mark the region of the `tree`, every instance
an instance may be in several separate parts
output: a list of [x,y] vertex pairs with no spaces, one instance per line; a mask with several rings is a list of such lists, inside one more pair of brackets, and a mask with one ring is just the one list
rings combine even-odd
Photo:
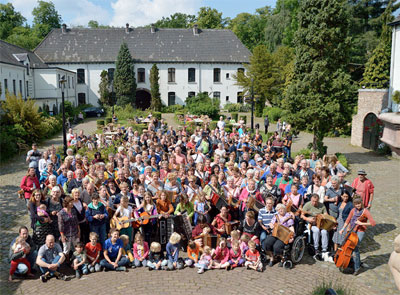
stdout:
[[168,17],[162,17],[162,19],[157,21],[155,24],[156,27],[161,28],[190,28],[196,21],[196,17],[195,15],[191,15],[180,13],[176,13]]
[[356,95],[350,77],[345,68],[349,59],[349,51],[350,39],[348,35],[350,19],[346,5],[346,0],[304,0],[300,2],[299,15],[299,27],[296,33],[294,42],[296,51],[293,77],[285,97],[283,105],[287,112],[287,120],[298,130],[308,130],[313,132],[313,138],[312,149],[318,150],[320,154],[324,152],[323,140],[327,133],[338,128],[345,128],[350,120]]
[[267,18],[270,13],[270,9],[267,5],[266,7],[260,8],[256,10],[256,14],[245,13],[241,13],[231,20],[229,24],[229,28],[235,33],[240,40],[248,49],[252,51],[257,45],[264,44],[265,40],[265,29]]
[[29,26],[25,26],[25,27],[20,26],[15,28],[14,28],[11,33],[7,38],[6,41],[29,50],[32,50],[41,42],[42,38],[38,36],[37,35],[34,29],[33,31]]
[[88,27],[91,28],[98,28],[99,26],[98,22],[94,20],[90,20],[88,23]]
[[0,4],[0,39],[5,40],[11,33],[14,28],[18,27],[23,25],[23,24],[26,20],[21,14],[21,13],[15,11],[13,6],[10,2],[6,4]]
[[218,12],[218,10],[217,9],[213,9],[209,7],[201,7],[198,13],[197,22],[199,28],[208,29],[222,29],[226,26],[229,21],[229,18],[223,18],[222,16],[222,12]]
[[39,33],[40,37],[44,37],[54,28],[60,28],[62,20],[56,9],[54,5],[51,1],[47,2],[39,0],[38,2],[38,6],[33,9],[32,14],[34,17],[33,21],[34,27]]
[[250,64],[245,65],[246,71],[245,73],[238,71],[237,75],[232,76],[236,79],[236,84],[242,87],[246,96],[250,96],[252,85],[257,98],[255,105],[255,112],[258,117],[262,113],[267,99],[273,104],[278,104],[278,102],[273,101],[272,98],[276,90],[277,83],[279,79],[279,75],[271,53],[267,49],[265,45],[259,45],[254,48],[252,56],[250,58]]
[[159,83],[159,70],[156,64],[153,64],[153,65],[150,71],[150,83],[151,91],[150,89],[151,95],[151,105],[150,107],[152,110],[160,112],[162,107],[161,96],[159,88],[160,88]]
[[121,45],[117,58],[116,62],[116,66],[114,78],[114,86],[117,97],[117,104],[123,106],[129,104],[135,107],[136,86],[136,82],[134,70],[134,63],[127,45],[124,41]]
[[373,52],[366,65],[361,85],[370,88],[376,88],[381,89],[388,88],[390,79],[390,71],[392,31],[391,29],[387,24],[393,20],[393,1],[390,1],[384,13],[381,17],[383,23],[382,26],[382,33],[380,38],[380,42]]
[[99,103],[101,105],[105,105],[109,106],[112,105],[113,102],[110,100],[112,99],[111,94],[109,89],[109,85],[108,72],[105,70],[103,70],[100,75],[101,79],[100,83],[99,84],[99,91],[98,91],[100,96]]

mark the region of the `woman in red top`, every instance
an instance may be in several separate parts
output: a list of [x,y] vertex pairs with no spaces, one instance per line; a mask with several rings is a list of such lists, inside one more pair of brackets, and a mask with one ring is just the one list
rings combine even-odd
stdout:
[[[376,224],[370,213],[368,209],[364,208],[363,201],[360,197],[356,197],[353,201],[354,208],[350,212],[348,217],[343,227],[340,231],[342,235],[345,229],[346,231],[349,225],[351,229],[354,227],[353,231],[357,232],[358,238],[358,243],[353,252],[354,256],[353,255],[354,265],[354,275],[358,275],[360,268],[361,263],[360,256],[359,245],[364,237],[367,226],[375,226]],[[366,222],[362,222],[359,220],[361,216],[365,217],[367,220]]]
[[26,176],[24,176],[21,182],[20,187],[24,191],[24,195],[26,204],[28,204],[29,200],[31,197],[33,191],[40,188],[39,181],[37,177],[35,172],[35,168],[28,168],[28,171]]
[[221,209],[221,213],[217,214],[212,223],[212,226],[214,226],[219,235],[220,234],[226,237],[226,228],[225,224],[231,221],[231,216],[228,211],[228,208],[224,206]]

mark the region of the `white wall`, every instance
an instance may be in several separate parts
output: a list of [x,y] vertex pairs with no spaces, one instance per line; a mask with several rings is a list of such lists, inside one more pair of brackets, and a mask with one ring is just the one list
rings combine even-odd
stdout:
[[[390,74],[390,82],[389,97],[391,98],[393,92],[397,90],[400,91],[400,25],[397,25],[393,28],[392,41],[391,65]],[[395,105],[390,99],[393,105],[392,107],[393,111],[394,111],[400,107]],[[389,105],[390,107],[390,102]]]
[[[237,103],[237,93],[243,90],[234,84],[235,82],[231,76],[236,73],[238,68],[243,68],[242,64],[214,64],[182,63],[174,64],[162,63],[157,65],[159,69],[160,81],[160,88],[161,98],[164,104],[168,106],[168,92],[175,92],[176,100],[176,104],[184,104],[186,98],[189,92],[193,92],[197,93],[207,91],[212,98],[214,91],[219,91],[221,95],[220,97],[222,106],[226,103],[226,96],[229,96],[229,102]],[[110,68],[115,68],[115,64],[57,64],[56,66],[70,71],[77,72],[77,69],[81,68],[85,69],[85,84],[77,84],[76,89],[76,96],[80,93],[85,93],[86,97],[86,103],[97,105],[99,97],[98,93],[100,80],[100,74],[102,70],[107,70]],[[149,80],[150,70],[153,64],[149,63],[135,63],[136,80],[138,80],[137,70],[140,68],[145,68],[145,83],[137,83],[137,88],[150,90],[150,82]],[[221,68],[221,83],[213,83],[213,68]],[[192,83],[188,83],[188,68],[196,68],[196,81]],[[168,68],[175,68],[175,83],[168,83]],[[225,78],[227,73],[229,73],[229,79]]]
[[[15,95],[21,94],[24,99],[26,97],[25,82],[25,76],[26,68],[2,63],[0,63],[0,80],[1,84],[2,92],[0,99],[5,100],[6,87],[5,86],[5,79],[7,79],[7,87],[9,93],[14,93],[13,84],[13,80],[15,80]],[[22,89],[20,89],[20,80],[22,84]]]

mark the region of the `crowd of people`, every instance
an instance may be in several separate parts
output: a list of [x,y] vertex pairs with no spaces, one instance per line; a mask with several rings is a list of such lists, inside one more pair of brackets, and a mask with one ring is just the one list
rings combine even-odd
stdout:
[[[54,147],[40,152],[35,143],[27,155],[28,171],[19,184],[31,219],[32,236],[26,226],[20,228],[19,235],[12,243],[10,249],[10,281],[16,273],[30,276],[39,267],[41,281],[45,282],[51,278],[66,279],[59,267],[64,264],[73,269],[78,277],[102,270],[125,271],[129,268],[146,267],[150,270],[169,270],[197,267],[199,273],[213,269],[231,269],[242,266],[260,272],[277,264],[282,267],[285,242],[273,232],[280,225],[291,231],[290,244],[298,234],[299,222],[305,222],[312,233],[311,244],[315,252],[314,259],[326,259],[343,244],[347,230],[356,230],[360,242],[363,238],[366,227],[376,225],[369,211],[373,203],[374,187],[364,170],[358,171],[358,177],[351,183],[346,181],[347,170],[333,154],[319,158],[313,152],[308,160],[302,154],[291,159],[290,154],[292,140],[290,132],[277,132],[265,142],[258,128],[253,134],[243,124],[226,132],[224,119],[221,117],[215,129],[211,131],[207,124],[197,127],[191,135],[185,126],[176,130],[161,120],[153,119],[142,133],[121,126],[113,136],[77,134],[70,130],[67,137],[69,146],[66,157],[61,157]],[[337,220],[337,224],[330,233],[316,225],[317,214],[328,214]],[[354,249],[354,273],[358,275],[361,265],[359,248]],[[112,147],[115,152],[103,154]]]

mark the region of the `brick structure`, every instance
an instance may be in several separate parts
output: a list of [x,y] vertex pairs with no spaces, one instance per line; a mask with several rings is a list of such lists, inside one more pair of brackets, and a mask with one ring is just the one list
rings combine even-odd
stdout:
[[369,114],[374,114],[369,116],[376,120],[379,115],[383,109],[387,108],[388,102],[388,89],[358,89],[358,110],[357,115],[353,116],[352,123],[351,144],[357,146],[363,146],[363,141],[366,131],[368,132],[368,128],[369,127],[365,128],[366,119]]

